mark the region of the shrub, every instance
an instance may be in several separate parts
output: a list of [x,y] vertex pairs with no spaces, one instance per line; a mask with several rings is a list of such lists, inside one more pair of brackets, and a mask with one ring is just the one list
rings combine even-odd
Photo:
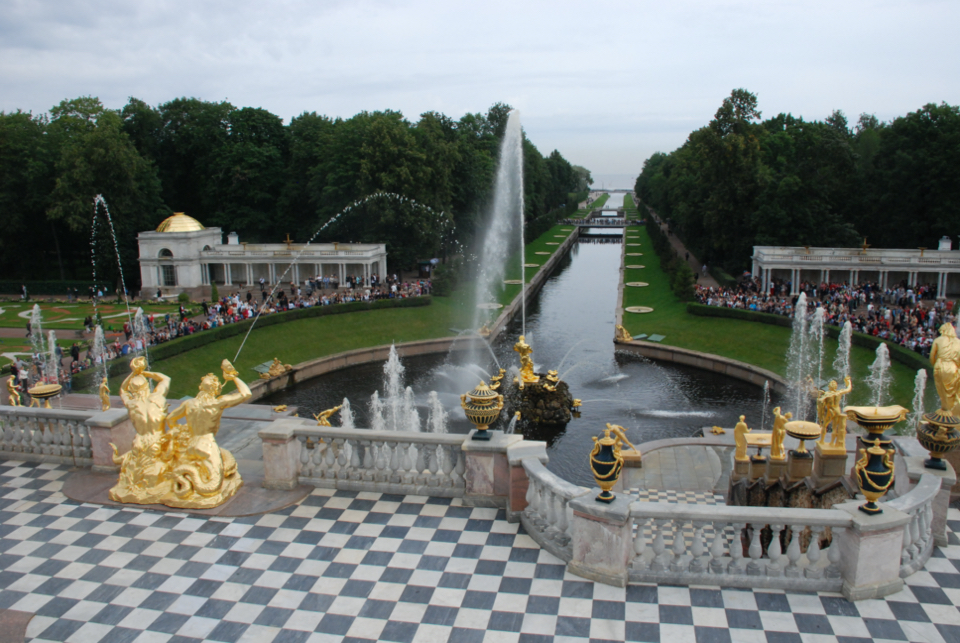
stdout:
[[449,296],[456,288],[459,284],[463,275],[464,263],[461,257],[453,257],[448,263],[437,265],[434,270],[431,282],[432,284],[432,294],[439,296]]
[[217,284],[212,282],[211,287],[211,302],[215,302],[219,301],[219,294]]
[[180,304],[185,306],[190,303],[189,294],[183,290],[178,296],[178,301]]

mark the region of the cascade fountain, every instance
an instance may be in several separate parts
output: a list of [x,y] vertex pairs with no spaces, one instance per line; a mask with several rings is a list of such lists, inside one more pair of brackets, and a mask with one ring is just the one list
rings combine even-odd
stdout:
[[47,383],[58,383],[61,366],[60,361],[57,356],[57,340],[55,331],[49,330],[47,338],[47,351],[43,371],[43,380]]
[[789,397],[792,401],[793,416],[795,420],[805,420],[810,408],[810,401],[809,387],[806,380],[811,375],[810,344],[807,319],[807,299],[805,293],[800,293],[795,306],[790,342],[787,357],[787,376]]
[[345,429],[352,429],[356,428],[355,423],[355,417],[348,398],[343,398],[340,411],[341,427]]
[[835,359],[833,363],[833,368],[841,382],[842,380],[850,375],[850,354],[852,343],[852,336],[853,328],[851,322],[847,321],[843,324],[839,337],[839,344]]
[[906,424],[906,432],[911,435],[915,435],[917,427],[925,412],[925,398],[927,378],[927,370],[922,368],[917,371],[914,382],[914,394],[911,407],[912,411],[908,417]]
[[90,355],[93,365],[97,372],[97,376],[94,384],[98,389],[101,382],[108,379],[108,375],[106,355],[106,343],[103,329],[101,325],[95,325],[94,336],[90,350]]
[[870,400],[870,404],[874,406],[882,406],[884,401],[887,397],[890,384],[890,374],[889,376],[890,363],[889,350],[885,342],[881,342],[876,350],[876,357],[873,363],[869,366],[870,375],[865,379],[871,392]]
[[34,355],[42,355],[46,353],[43,331],[42,313],[39,304],[34,304],[30,317],[31,333],[30,338]]
[[[93,282],[97,285],[96,239],[101,205],[106,216],[112,241],[118,269],[123,300],[126,307],[127,318],[132,327],[133,323],[128,296],[116,234],[109,208],[102,194],[97,194],[93,200],[93,216],[91,226],[91,234],[90,245]],[[98,298],[94,298],[94,317],[99,318],[98,306],[99,302]]]

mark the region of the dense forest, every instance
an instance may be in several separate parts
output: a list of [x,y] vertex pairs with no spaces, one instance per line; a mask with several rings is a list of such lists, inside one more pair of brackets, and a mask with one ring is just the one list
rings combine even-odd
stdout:
[[[497,103],[485,113],[468,114],[457,120],[429,111],[413,124],[396,111],[364,112],[346,120],[306,112],[284,124],[281,118],[263,109],[183,97],[154,107],[132,97],[121,110],[106,109],[96,97],[65,100],[46,114],[0,113],[0,206],[4,224],[0,242],[0,273],[6,279],[90,279],[92,251],[105,282],[116,277],[116,263],[109,235],[99,229],[92,244],[93,196],[102,193],[111,211],[127,281],[138,281],[136,234],[153,228],[174,211],[184,211],[206,225],[238,232],[244,242],[280,242],[288,232],[295,241],[304,242],[326,221],[354,202],[377,192],[397,193],[407,199],[370,199],[318,236],[316,241],[386,242],[393,270],[449,251],[454,240],[468,245],[490,200],[499,150],[510,107]],[[545,157],[525,138],[525,216],[528,222],[556,216],[590,183],[588,171],[571,165],[557,150]]]
[[960,235],[960,109],[955,106],[930,104],[886,124],[865,113],[852,126],[842,112],[836,110],[823,121],[807,121],[785,113],[762,121],[756,95],[739,88],[724,100],[711,123],[691,133],[683,146],[668,154],[658,153],[647,159],[635,186],[640,199],[665,219],[698,257],[735,273],[749,268],[753,245],[848,247],[861,244],[864,236],[872,247],[905,248],[936,248],[941,235]]

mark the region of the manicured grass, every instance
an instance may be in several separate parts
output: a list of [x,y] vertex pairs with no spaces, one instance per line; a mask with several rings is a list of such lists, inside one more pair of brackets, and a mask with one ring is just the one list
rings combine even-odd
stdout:
[[[68,304],[49,302],[0,302],[0,327],[15,328],[25,328],[34,305],[40,304],[44,330],[82,330],[85,317],[94,315],[94,305],[88,301]],[[101,303],[98,308],[106,326],[120,329],[127,317],[127,307],[123,304]],[[131,303],[130,308],[132,314],[138,307],[142,307],[145,314],[163,314],[178,312],[178,304],[169,304]]]
[[625,211],[628,215],[638,215],[637,207],[634,202],[631,194],[625,194],[623,203]]
[[575,213],[574,218],[582,218],[590,214],[594,210],[601,209],[609,198],[610,194],[608,193],[604,193],[599,197],[585,209],[580,209]]
[[[644,226],[627,227],[627,236],[639,236],[639,239],[627,239],[626,243],[641,243],[640,247],[626,247],[627,252],[643,252],[643,257],[625,257],[626,265],[641,264],[645,269],[624,269],[624,282],[641,281],[651,284],[646,287],[624,287],[623,306],[651,306],[655,312],[644,314],[623,313],[623,325],[632,335],[647,334],[662,334],[667,338],[661,343],[723,356],[756,365],[782,375],[786,373],[786,357],[791,332],[789,328],[742,320],[698,317],[687,313],[685,303],[678,300],[670,290],[667,276],[660,268],[660,263]],[[854,391],[848,399],[850,404],[866,404],[868,389],[864,383],[870,365],[876,357],[874,352],[854,345],[851,352],[851,364]],[[890,390],[891,398],[887,403],[911,406],[915,372],[894,361],[891,368],[894,380]],[[825,341],[824,374],[833,375],[832,363],[837,349],[837,341],[829,338]]]

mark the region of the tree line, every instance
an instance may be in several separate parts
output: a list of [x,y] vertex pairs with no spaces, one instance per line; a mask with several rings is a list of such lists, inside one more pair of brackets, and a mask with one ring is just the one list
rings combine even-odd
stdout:
[[[128,287],[136,287],[139,277],[136,233],[153,229],[172,212],[183,211],[207,225],[238,232],[245,242],[280,242],[288,232],[296,242],[306,242],[319,227],[350,204],[380,192],[400,194],[404,199],[370,198],[326,229],[315,241],[386,242],[393,270],[449,252],[454,240],[468,245],[490,203],[499,150],[510,108],[498,102],[485,113],[466,114],[457,121],[436,111],[424,113],[413,123],[396,111],[362,112],[345,120],[307,111],[286,123],[268,110],[182,97],[154,107],[134,97],[120,110],[108,109],[95,97],[82,97],[62,102],[47,114],[0,112],[0,201],[5,225],[0,240],[0,270],[8,279],[89,279],[93,254],[101,280],[116,279],[115,251],[102,214],[95,235],[91,235],[94,195],[102,194],[109,206]],[[557,150],[544,157],[524,135],[525,218],[530,221],[558,213],[590,183],[589,171],[570,164]]]
[[709,124],[691,133],[684,145],[668,154],[658,152],[646,160],[635,187],[640,199],[664,218],[697,256],[712,265],[720,265],[735,274],[749,268],[753,245],[851,247],[860,245],[865,237],[869,246],[885,248],[936,248],[941,236],[958,234],[960,223],[960,107],[933,103],[886,123],[872,115],[863,113],[852,127],[841,110],[835,111],[822,121],[809,121],[784,113],[762,121],[756,95],[739,88],[726,98]]

